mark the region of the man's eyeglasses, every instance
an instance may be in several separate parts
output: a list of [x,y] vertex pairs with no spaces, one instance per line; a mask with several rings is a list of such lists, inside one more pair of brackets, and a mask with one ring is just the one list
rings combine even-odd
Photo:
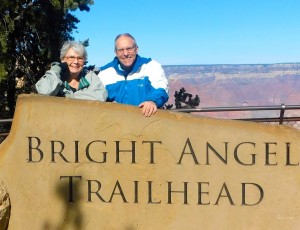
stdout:
[[118,49],[116,47],[115,51],[119,54],[121,54],[125,52],[126,49],[126,52],[131,53],[133,53],[135,50],[136,46],[133,46],[131,47],[124,48]]
[[70,56],[66,56],[66,58],[67,60],[73,62],[76,58],[78,62],[84,62],[84,59],[81,57]]

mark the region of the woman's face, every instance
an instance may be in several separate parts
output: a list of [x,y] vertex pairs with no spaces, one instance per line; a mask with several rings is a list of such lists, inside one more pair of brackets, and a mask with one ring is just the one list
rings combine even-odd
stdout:
[[84,62],[85,62],[84,58],[80,56],[71,48],[67,51],[66,55],[62,61],[62,62],[66,62],[68,65],[69,70],[70,74],[74,76],[78,76],[79,74],[82,70],[84,66]]

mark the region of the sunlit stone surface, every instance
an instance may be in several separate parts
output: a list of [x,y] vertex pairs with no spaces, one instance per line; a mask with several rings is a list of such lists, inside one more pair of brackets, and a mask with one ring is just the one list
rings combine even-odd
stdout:
[[6,229],[8,224],[10,213],[10,204],[9,195],[2,181],[0,179],[0,229]]
[[[285,126],[276,126],[244,122],[214,119],[161,110],[149,118],[142,116],[139,108],[113,103],[106,103],[33,95],[22,95],[18,100],[12,128],[9,136],[0,146],[0,178],[9,195],[11,206],[8,230],[29,229],[169,229],[298,229],[300,225],[299,172],[300,153],[299,131]],[[1,210],[4,203],[2,198]]]

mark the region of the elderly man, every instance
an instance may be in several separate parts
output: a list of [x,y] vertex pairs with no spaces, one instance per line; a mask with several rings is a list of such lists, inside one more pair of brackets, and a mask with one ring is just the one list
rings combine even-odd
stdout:
[[145,58],[138,55],[139,48],[133,36],[127,33],[116,36],[115,42],[115,54],[116,56],[113,61],[100,68],[100,71],[98,75],[108,91],[108,101],[139,106],[141,109],[142,114],[148,117],[153,114],[168,101],[168,82],[164,72],[160,64],[150,58]]

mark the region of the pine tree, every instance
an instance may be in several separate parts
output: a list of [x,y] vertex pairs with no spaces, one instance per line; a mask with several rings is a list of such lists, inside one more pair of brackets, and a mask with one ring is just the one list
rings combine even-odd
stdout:
[[71,13],[77,9],[82,10],[89,11],[89,5],[93,5],[93,0],[13,0],[1,0],[0,5],[0,118],[11,118],[13,115],[17,96],[21,93],[28,93],[35,92],[34,85],[37,80],[41,77],[51,62],[59,60],[60,49],[63,42],[67,40],[74,40],[70,33],[75,29],[77,29],[76,24],[80,21]]
[[[179,91],[175,91],[174,98],[175,96],[175,109],[188,108],[188,109],[195,108],[200,104],[200,99],[198,95],[195,96],[195,98],[193,98],[193,95],[189,93],[188,94],[183,86]],[[165,104],[164,107],[166,109],[172,109],[173,105],[174,104]]]

